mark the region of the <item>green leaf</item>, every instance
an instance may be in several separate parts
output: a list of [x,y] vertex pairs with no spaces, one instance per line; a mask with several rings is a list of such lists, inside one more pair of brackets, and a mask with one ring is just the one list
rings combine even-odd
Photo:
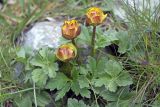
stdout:
[[81,66],[80,65],[79,73],[83,75],[87,75],[88,73],[87,69]]
[[39,58],[41,57],[37,57],[37,56],[31,60],[30,63],[32,65],[40,67],[44,67],[45,65],[42,59]]
[[71,74],[73,78],[73,80],[77,80],[79,75],[79,68],[78,68],[74,66],[71,71]]
[[52,53],[56,52],[53,50],[49,50],[47,56],[47,60],[50,62],[55,62],[56,60],[56,56]]
[[43,107],[44,107],[48,104],[49,104],[51,100],[50,95],[46,92],[43,92],[39,93],[38,95],[38,92],[36,96],[37,100],[37,105]]
[[87,70],[91,72],[95,77],[101,74],[106,73],[104,71],[106,67],[107,64],[105,63],[108,63],[108,59],[105,57],[101,57],[100,60],[99,58],[97,62],[96,59],[92,57],[89,56],[87,62],[86,69],[84,69],[84,71]]
[[54,78],[56,75],[56,71],[58,71],[58,65],[59,64],[55,63],[53,65],[48,67],[48,75],[50,78]]
[[67,107],[90,107],[86,105],[82,100],[78,101],[79,100],[69,98],[68,100]]
[[80,88],[79,84],[77,80],[73,80],[71,83],[71,88],[73,92],[77,95],[79,95],[81,89]]
[[95,72],[96,71],[97,63],[96,65],[96,60],[92,57],[89,56],[87,62],[88,62],[87,67],[87,69],[91,72]]
[[48,48],[41,48],[43,49],[39,50],[39,54],[44,58],[48,57],[47,56]]
[[[120,78],[119,77],[119,75],[118,75],[115,77],[111,77],[110,75],[106,74],[104,75],[103,73],[103,77],[102,75],[99,79],[94,79],[93,82],[96,88],[97,87],[102,87],[104,85],[108,90],[112,92],[116,92],[118,86],[123,86],[121,85],[125,86],[130,85],[132,83],[131,78],[128,77],[129,73],[127,76],[127,80],[126,77]],[[121,77],[121,75],[120,73],[120,77]],[[122,76],[126,76],[124,75],[122,75]]]
[[109,91],[104,91],[104,90],[100,93],[100,97],[101,96],[108,101],[116,101],[118,98],[117,94]]
[[84,88],[80,90],[80,95],[83,97],[90,98],[91,96],[90,97],[91,92],[86,88]]
[[96,88],[97,87],[102,87],[104,85],[109,91],[114,92],[116,91],[118,86],[125,86],[130,85],[134,82],[132,82],[132,78],[130,77],[128,73],[124,73],[124,71],[122,72],[118,75],[115,77],[116,76],[112,77],[107,74],[104,75],[97,79],[94,79],[93,82]]
[[115,61],[111,60],[109,60],[106,64],[105,68],[105,72],[108,74],[104,74],[98,77],[100,78],[96,79],[96,82],[94,79],[95,83],[95,86],[100,87],[104,85],[105,85],[106,88],[110,91],[115,92],[117,90],[117,86],[126,86],[132,84],[132,80],[128,73],[125,73],[125,71],[123,71],[123,69],[122,65]]
[[105,72],[107,72],[110,76],[114,77],[118,75],[123,69],[123,68],[118,62],[111,60],[110,60],[106,63]]
[[63,88],[67,83],[69,80],[63,73],[57,73],[57,76],[56,77],[51,79],[47,82],[46,89],[54,90],[55,89],[59,90]]
[[119,42],[118,47],[119,45],[118,52],[119,52],[123,54],[126,52],[131,50],[132,49],[138,44],[140,37],[137,36],[139,35],[131,35],[126,31],[119,31],[117,35],[118,40],[119,38]]
[[128,73],[124,71],[121,73],[120,72],[120,76],[119,74],[117,81],[116,79],[116,83],[119,85],[117,86],[124,86],[131,85],[133,83],[132,79]]
[[42,69],[34,69],[32,73],[32,78],[35,83],[38,83],[38,85],[41,85],[39,86],[44,85],[46,84],[47,76],[43,71]]
[[109,91],[114,92],[116,92],[117,88],[118,85],[116,84],[115,79],[110,79],[112,80],[106,81],[109,83],[105,86],[107,87]]
[[92,80],[95,86],[96,87],[100,87],[106,84],[107,78],[112,78],[110,77],[103,77],[105,76],[101,77],[102,78]]
[[64,86],[65,87],[60,90],[60,92],[59,90],[55,99],[55,101],[57,101],[65,96],[66,92],[68,92],[70,88],[70,83],[68,83]]
[[105,57],[101,57],[98,61],[97,66],[97,70],[98,74],[103,74],[105,69],[104,69],[106,66],[107,61],[108,63],[108,59]]
[[32,103],[31,99],[29,95],[26,95],[26,96],[18,100],[18,99],[15,101],[18,107],[32,107]]
[[96,29],[98,30],[97,33],[96,46],[95,48],[97,49],[98,48],[104,48],[104,47],[109,45],[113,43],[112,42],[116,41],[117,40],[119,39],[116,37],[117,32],[112,30],[106,31],[108,32],[104,32],[100,29]]
[[84,43],[86,45],[90,45],[91,41],[91,37],[88,29],[86,26],[81,25],[81,33],[77,38],[76,43],[77,41],[78,46],[84,46]]
[[104,85],[109,91],[115,92],[117,88],[117,85],[114,78],[113,78],[108,75],[103,75],[103,77],[101,77],[98,79],[93,80],[95,85],[95,87],[100,87]]
[[124,53],[128,50],[129,46],[129,43],[130,37],[129,37],[127,32],[119,32],[119,37],[118,35],[119,41],[118,47],[119,45],[118,52],[119,52],[123,54]]
[[25,58],[25,49],[23,48],[19,48],[21,49],[17,52],[17,56],[20,58]]
[[78,81],[79,81],[79,85],[81,89],[84,88],[89,87],[89,83],[86,77],[84,76],[79,76]]

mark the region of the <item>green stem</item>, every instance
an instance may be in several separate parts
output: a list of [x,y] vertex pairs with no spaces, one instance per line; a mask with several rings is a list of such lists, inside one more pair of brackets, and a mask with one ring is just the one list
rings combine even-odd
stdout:
[[68,60],[67,62],[63,62],[63,68],[62,66],[61,70],[65,75],[71,79],[72,79],[72,71],[71,73],[72,69],[72,65]]
[[77,49],[77,46],[75,40],[76,39],[72,39],[72,43]]
[[93,57],[95,53],[95,44],[96,40],[95,42],[96,36],[96,26],[93,26],[93,32],[91,44],[92,48],[91,53],[92,58]]
[[76,59],[77,64],[80,64],[79,60],[78,62],[79,57],[78,50],[78,46],[76,44],[75,39],[72,39],[72,44],[76,47],[77,51],[77,55],[75,59]]
[[35,107],[37,107],[37,98],[36,93],[35,82],[33,82],[33,86],[34,94],[33,92],[34,96],[34,99]]

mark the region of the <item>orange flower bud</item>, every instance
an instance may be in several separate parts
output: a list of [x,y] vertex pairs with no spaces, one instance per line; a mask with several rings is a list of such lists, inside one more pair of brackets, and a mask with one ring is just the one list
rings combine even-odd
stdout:
[[69,21],[65,21],[62,27],[62,36],[65,38],[70,40],[75,38],[80,34],[81,30],[80,24],[75,20],[71,20]]
[[64,61],[65,61],[75,58],[77,54],[77,49],[76,48],[73,44],[69,43],[67,44],[61,45],[58,49],[56,53],[56,56],[59,60]]
[[86,14],[86,24],[89,25],[94,25],[95,26],[100,24],[106,19],[107,15],[108,14],[104,14],[102,10],[100,8],[94,7],[90,7],[92,8],[89,8]]

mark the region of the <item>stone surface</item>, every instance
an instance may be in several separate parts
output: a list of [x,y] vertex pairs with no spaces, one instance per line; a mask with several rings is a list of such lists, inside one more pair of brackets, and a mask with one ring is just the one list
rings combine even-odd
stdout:
[[38,22],[30,29],[30,30],[24,33],[23,32],[24,40],[24,45],[25,47],[29,47],[33,49],[33,50],[37,50],[43,47],[47,47],[45,46],[52,48],[57,48],[60,44],[61,30],[62,22],[59,22],[55,20],[50,21]]

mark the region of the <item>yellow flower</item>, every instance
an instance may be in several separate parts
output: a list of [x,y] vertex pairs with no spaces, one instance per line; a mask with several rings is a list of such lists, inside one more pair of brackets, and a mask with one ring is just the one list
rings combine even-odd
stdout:
[[67,61],[72,59],[76,57],[77,53],[77,49],[76,48],[73,44],[69,43],[65,44],[64,44],[60,46],[56,52],[56,56],[59,60],[63,61]]
[[89,25],[94,25],[95,26],[100,24],[106,19],[107,15],[108,14],[104,14],[102,10],[100,8],[94,7],[90,7],[92,8],[89,8],[86,14],[86,24]]
[[71,20],[69,21],[65,21],[62,27],[62,36],[67,39],[71,40],[75,38],[80,34],[81,30],[80,24],[75,20]]

